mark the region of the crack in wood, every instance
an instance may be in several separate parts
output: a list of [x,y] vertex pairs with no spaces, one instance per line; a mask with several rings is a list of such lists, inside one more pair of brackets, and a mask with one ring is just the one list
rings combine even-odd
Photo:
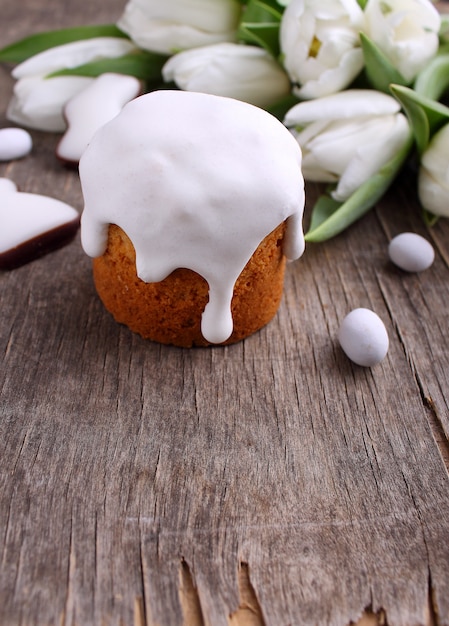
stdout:
[[149,626],[149,621],[147,618],[147,601],[145,589],[145,576],[144,569],[143,548],[142,531],[139,526],[139,557],[140,571],[142,596],[136,596],[134,600],[134,626]]
[[426,394],[425,387],[413,358],[408,349],[407,344],[396,321],[381,284],[379,283],[379,287],[395,329],[396,335],[401,344],[403,350],[421,396],[422,402],[425,409],[429,425],[435,442],[438,448],[447,471],[449,472],[449,432],[445,431],[443,423],[438,414],[437,408],[431,396]]
[[240,599],[239,604],[239,608],[229,616],[228,622],[229,626],[265,626],[265,622],[261,608],[254,589],[251,582],[249,574],[249,567],[247,563],[242,562],[239,567],[238,576],[239,595]]
[[438,416],[438,412],[432,399],[432,398],[424,395],[421,385],[420,386],[424,404],[427,410],[426,412],[428,420],[434,440],[439,450],[447,470],[449,471],[449,442],[441,421]]
[[182,559],[179,574],[180,581],[179,590],[179,598],[183,615],[183,626],[205,626],[205,624],[199,594],[192,573],[188,564],[184,559]]
[[425,609],[425,626],[440,626],[440,621],[438,617],[438,609],[433,586],[431,573],[429,568],[428,583],[428,600],[427,605]]
[[73,622],[73,598],[74,592],[72,588],[72,583],[75,571],[76,564],[76,560],[74,544],[74,526],[73,521],[74,513],[72,509],[70,521],[70,528],[67,573],[66,588],[67,590],[65,600],[60,619],[60,623],[63,625]]
[[134,615],[133,626],[147,626],[147,622],[145,612],[145,608],[144,601],[142,595],[134,598]]
[[368,607],[357,622],[350,622],[350,626],[388,626],[388,624],[385,611],[382,609],[375,613]]

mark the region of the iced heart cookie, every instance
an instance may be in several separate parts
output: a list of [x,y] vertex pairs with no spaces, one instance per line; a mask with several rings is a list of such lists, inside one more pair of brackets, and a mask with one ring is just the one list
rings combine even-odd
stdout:
[[62,246],[69,242],[75,235],[79,226],[79,214],[74,208],[53,198],[36,194],[20,192],[12,181],[0,177],[0,269],[13,269]]

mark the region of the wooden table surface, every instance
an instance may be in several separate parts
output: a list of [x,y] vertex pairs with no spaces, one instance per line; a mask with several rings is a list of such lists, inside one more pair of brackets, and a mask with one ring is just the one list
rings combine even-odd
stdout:
[[[430,231],[423,225],[416,199],[414,175],[407,171],[374,211],[341,236],[323,245],[309,244],[303,259],[288,266],[283,303],[274,321],[257,334],[232,347],[186,350],[148,343],[115,323],[103,308],[93,289],[90,263],[76,238],[69,246],[11,272],[0,272],[1,313],[0,430],[0,625],[235,626],[346,626],[352,623],[398,626],[449,625],[449,393],[449,221],[441,220]],[[0,46],[34,32],[63,26],[116,21],[123,7],[123,1],[2,0]],[[57,136],[33,131],[34,151],[23,160],[0,164],[0,175],[14,180],[22,190],[50,195],[83,209],[78,174],[61,166],[54,157]],[[339,324],[350,310],[361,305],[375,310],[385,322],[391,342],[386,360],[370,369],[355,366],[345,356],[335,340]],[[435,265],[421,274],[405,274],[387,261],[387,242],[401,231],[416,231],[431,240],[436,250]],[[10,125],[4,116],[13,83],[6,66],[0,69],[0,126]],[[319,189],[307,186],[307,207],[311,207]]]

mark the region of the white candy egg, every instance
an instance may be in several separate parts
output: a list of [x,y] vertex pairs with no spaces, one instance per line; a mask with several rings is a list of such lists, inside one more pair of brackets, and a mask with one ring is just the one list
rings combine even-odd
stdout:
[[9,179],[5,178],[0,178],[0,195],[4,193],[13,193],[17,191],[17,187],[15,183]]
[[433,263],[435,255],[432,245],[422,236],[411,232],[405,232],[393,238],[389,243],[388,252],[391,261],[400,268],[408,272],[419,272],[429,268]]
[[24,129],[11,127],[0,129],[0,161],[8,161],[21,158],[27,155],[32,150],[32,139],[30,134]]
[[338,338],[341,346],[346,355],[356,364],[366,367],[370,367],[378,363],[386,356],[389,345],[388,335],[384,324],[377,314],[370,310],[365,308],[358,308],[351,311],[344,319],[339,329]]

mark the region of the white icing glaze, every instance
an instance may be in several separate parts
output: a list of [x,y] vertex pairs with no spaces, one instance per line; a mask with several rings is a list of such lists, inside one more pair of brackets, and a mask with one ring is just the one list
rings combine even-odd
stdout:
[[83,90],[69,101],[65,107],[64,112],[68,127],[57,148],[57,157],[70,162],[77,163],[92,137],[99,128],[112,119],[119,113],[125,104],[137,96],[141,90],[141,85],[138,79],[131,76],[112,73],[106,73],[99,76]]
[[78,213],[73,207],[53,198],[31,193],[19,192],[13,182],[6,179],[0,179],[0,250],[1,254],[53,229],[77,219]]
[[290,132],[272,115],[254,106],[232,99],[197,93],[166,90],[144,95],[127,104],[118,116],[98,131],[80,160],[80,174],[85,203],[81,228],[82,245],[88,256],[99,257],[106,251],[109,223],[119,225],[130,238],[136,251],[137,274],[145,282],[159,282],[177,268],[188,268],[203,276],[209,284],[209,301],[202,315],[202,334],[210,343],[222,343],[232,334],[231,302],[235,281],[262,239],[287,219],[287,232],[284,252],[289,259],[299,258],[305,248],[301,223],[304,204],[304,183],[301,171],[301,151]]

